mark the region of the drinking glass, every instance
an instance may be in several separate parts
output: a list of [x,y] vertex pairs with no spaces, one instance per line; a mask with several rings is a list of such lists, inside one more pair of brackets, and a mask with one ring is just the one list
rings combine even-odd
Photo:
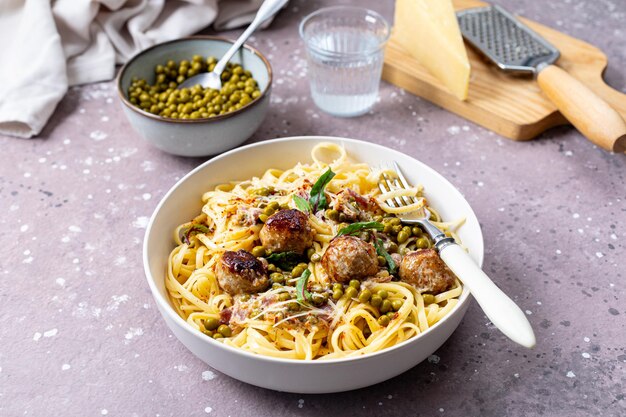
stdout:
[[311,94],[314,102],[320,109],[335,116],[344,117],[359,116],[369,111],[376,101],[382,71],[384,47],[390,33],[389,24],[380,14],[364,8],[351,6],[335,6],[321,9],[305,17],[300,25],[300,35],[306,46]]

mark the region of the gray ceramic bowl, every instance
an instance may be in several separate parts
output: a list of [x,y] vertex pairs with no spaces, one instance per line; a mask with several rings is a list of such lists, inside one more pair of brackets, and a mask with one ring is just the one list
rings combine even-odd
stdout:
[[217,154],[240,145],[254,133],[264,120],[269,106],[272,77],[271,66],[265,57],[255,49],[247,45],[241,48],[231,61],[239,63],[246,69],[251,71],[261,90],[261,96],[247,105],[233,112],[208,119],[169,119],[146,112],[132,104],[128,99],[127,91],[133,77],[145,79],[150,83],[154,83],[154,69],[156,65],[165,63],[171,59],[177,61],[190,58],[194,55],[221,57],[234,42],[224,38],[209,36],[180,39],[156,45],[143,51],[135,56],[123,66],[117,78],[118,93],[123,105],[123,110],[134,129],[146,140],[165,152],[183,156],[205,156]]

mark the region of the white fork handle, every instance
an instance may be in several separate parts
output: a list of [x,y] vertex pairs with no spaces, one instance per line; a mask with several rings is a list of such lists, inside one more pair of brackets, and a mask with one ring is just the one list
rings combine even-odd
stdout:
[[536,343],[534,332],[524,313],[504,292],[500,290],[476,264],[465,250],[457,244],[451,244],[444,247],[440,252],[440,257],[469,290],[491,322],[504,334],[515,342],[528,348],[534,347]]
[[263,22],[271,17],[275,14],[286,4],[288,0],[265,0],[259,9],[252,23],[248,27],[240,36],[232,46],[217,63],[213,72],[221,74],[232,57],[252,34]]

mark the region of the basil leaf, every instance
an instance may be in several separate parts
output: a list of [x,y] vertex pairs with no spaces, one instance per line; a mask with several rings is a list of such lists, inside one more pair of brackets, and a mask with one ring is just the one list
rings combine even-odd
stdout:
[[199,224],[194,224],[192,225],[186,229],[180,230],[183,232],[181,240],[185,243],[188,244],[190,243],[190,239],[193,232],[193,234],[202,233],[206,234],[210,232],[209,228],[207,226]]
[[311,209],[309,202],[305,199],[297,195],[293,195],[293,199],[298,209],[303,212],[308,213],[310,212],[310,207]]
[[316,182],[311,189],[310,194],[309,203],[313,210],[311,211],[315,212],[320,209],[325,209],[327,206],[327,200],[324,191],[324,189],[331,180],[336,174],[329,168],[326,172],[324,172]]
[[384,227],[383,223],[371,221],[373,222],[361,222],[353,223],[341,229],[337,234],[337,236],[346,235],[351,235],[356,233],[362,230],[367,230],[374,229],[372,230],[383,231]]
[[306,269],[299,278],[296,284],[296,288],[297,300],[300,303],[305,303],[306,301],[310,302],[312,301],[312,297],[311,293],[307,290],[307,286],[308,280],[312,272],[308,269]]
[[377,254],[384,257],[387,263],[389,270],[389,271],[392,275],[395,271],[397,266],[396,266],[395,262],[388,252],[386,250],[384,247],[382,240],[379,238],[375,240],[375,246]]
[[291,269],[297,265],[302,259],[302,255],[296,252],[281,252],[279,253],[273,253],[265,258],[268,262],[273,264],[284,270]]

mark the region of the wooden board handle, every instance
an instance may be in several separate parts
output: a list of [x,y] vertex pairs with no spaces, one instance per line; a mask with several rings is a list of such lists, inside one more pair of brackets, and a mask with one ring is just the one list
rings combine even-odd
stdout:
[[567,119],[584,135],[591,141],[604,149],[616,152],[626,152],[626,123],[619,113],[606,102],[582,83],[557,66],[550,65],[540,70],[537,78],[537,82],[541,89]]

